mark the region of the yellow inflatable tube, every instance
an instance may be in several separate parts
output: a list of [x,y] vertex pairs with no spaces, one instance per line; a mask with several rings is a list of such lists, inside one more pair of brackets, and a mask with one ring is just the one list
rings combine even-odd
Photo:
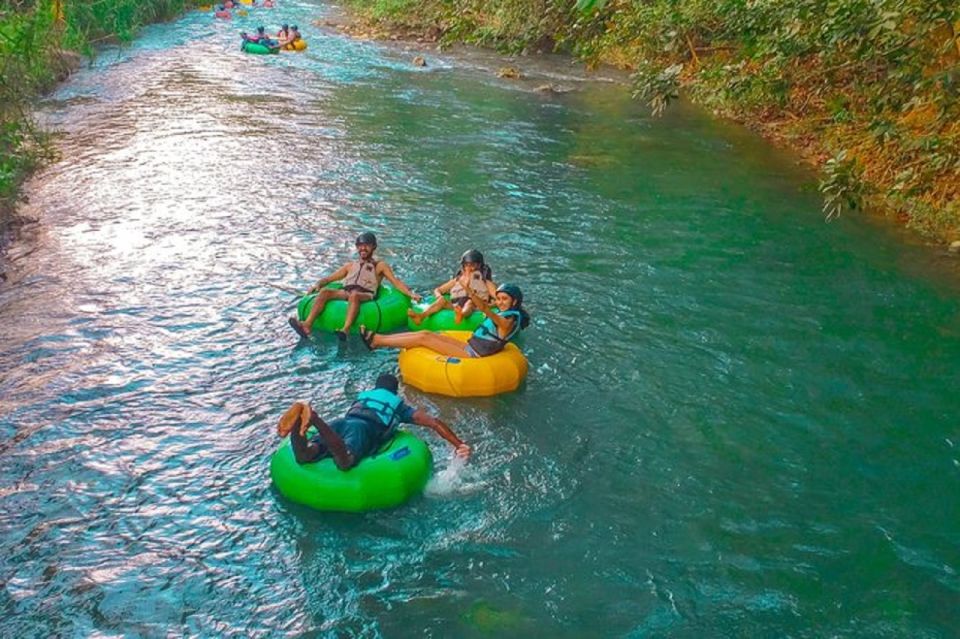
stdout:
[[[528,362],[518,347],[510,342],[501,352],[494,355],[480,358],[454,358],[441,355],[429,349],[421,347],[402,350],[399,356],[399,367],[404,382],[424,391],[454,397],[490,396],[515,390],[525,378],[528,368]],[[441,333],[465,342],[469,339],[471,331],[445,331]]]

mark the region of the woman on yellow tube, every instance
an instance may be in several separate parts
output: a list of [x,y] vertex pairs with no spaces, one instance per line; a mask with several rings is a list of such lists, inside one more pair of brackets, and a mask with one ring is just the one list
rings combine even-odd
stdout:
[[518,348],[509,342],[521,331],[529,325],[529,315],[522,305],[523,297],[521,290],[516,285],[504,284],[497,288],[495,310],[468,288],[468,294],[475,305],[486,317],[473,333],[463,332],[434,333],[429,330],[387,335],[377,334],[361,326],[360,334],[368,348],[392,347],[404,349],[400,356],[399,364],[405,382],[423,390],[456,397],[471,396],[488,396],[515,390],[526,375],[528,362]]

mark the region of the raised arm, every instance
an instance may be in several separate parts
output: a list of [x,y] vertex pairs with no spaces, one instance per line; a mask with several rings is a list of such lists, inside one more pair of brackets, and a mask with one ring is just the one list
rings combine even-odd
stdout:
[[350,263],[347,263],[332,274],[317,281],[311,288],[307,290],[306,294],[309,294],[317,292],[329,283],[341,280],[346,276],[349,270]]
[[459,457],[466,459],[469,457],[471,452],[470,447],[457,437],[455,433],[441,420],[421,409],[416,409],[412,416],[413,423],[429,428],[433,430],[455,447],[455,454]]
[[421,296],[415,293],[402,281],[396,276],[389,265],[385,262],[380,261],[377,265],[377,269],[381,269],[381,274],[399,290],[412,299],[419,302],[422,298]]
[[500,331],[507,334],[512,330],[514,320],[502,316],[493,312],[491,306],[482,299],[471,289],[467,286],[466,292],[477,309],[484,313],[485,316],[491,319]]

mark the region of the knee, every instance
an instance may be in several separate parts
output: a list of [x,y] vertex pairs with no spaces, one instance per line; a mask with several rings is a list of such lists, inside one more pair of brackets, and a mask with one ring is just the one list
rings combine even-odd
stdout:
[[352,303],[361,303],[361,292],[353,291],[349,293],[348,301]]

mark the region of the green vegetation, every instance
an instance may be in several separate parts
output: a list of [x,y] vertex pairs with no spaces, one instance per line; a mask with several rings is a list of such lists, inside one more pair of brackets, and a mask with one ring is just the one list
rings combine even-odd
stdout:
[[53,153],[47,138],[30,117],[32,103],[36,96],[70,73],[81,62],[81,53],[89,55],[96,44],[108,41],[129,41],[141,25],[174,16],[183,11],[191,0],[152,0],[146,3],[135,0],[9,0],[0,4],[0,232],[9,221],[20,183],[29,172]]
[[512,53],[542,50],[566,51],[593,65],[607,63],[633,70],[634,94],[659,114],[684,88],[693,100],[724,116],[737,119],[794,148],[823,170],[824,212],[829,218],[863,205],[889,211],[928,236],[956,240],[960,235],[960,5],[954,0],[528,0],[350,0],[365,18],[389,28],[437,35],[441,42],[463,41]]

